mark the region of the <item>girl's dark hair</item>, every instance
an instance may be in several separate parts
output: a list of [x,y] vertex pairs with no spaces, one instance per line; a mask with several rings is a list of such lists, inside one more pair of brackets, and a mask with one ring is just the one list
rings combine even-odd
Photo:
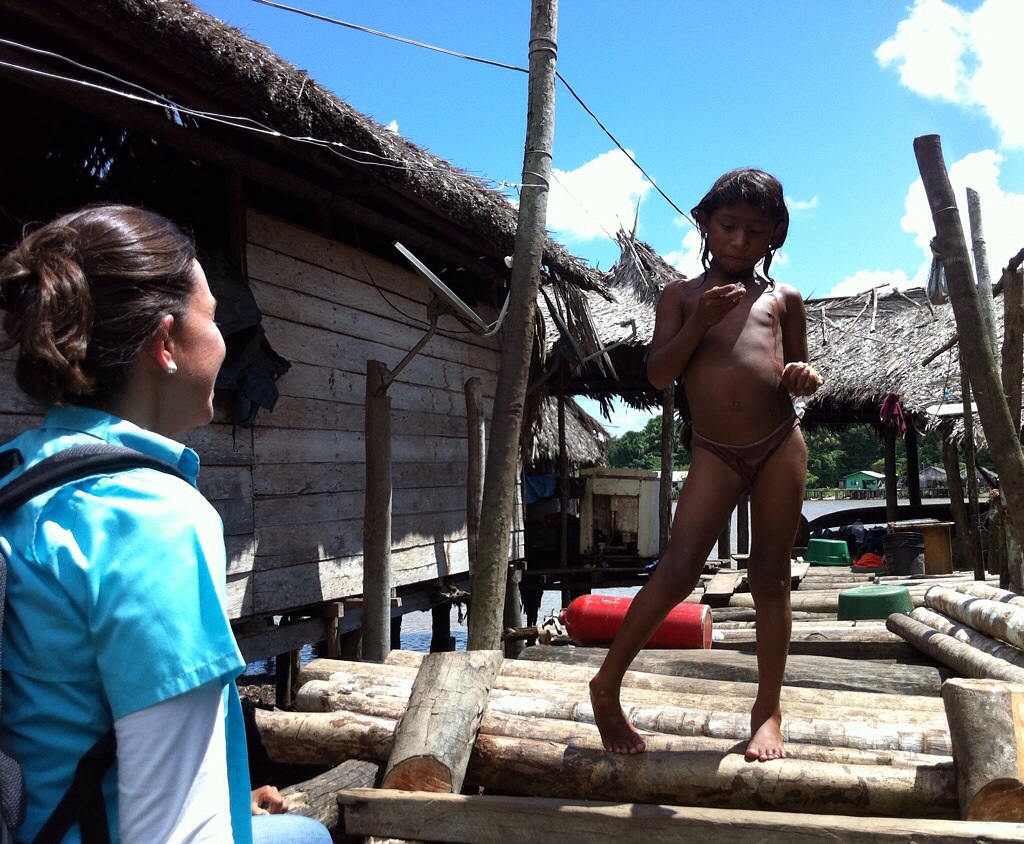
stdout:
[[717,179],[712,187],[691,212],[701,231],[702,243],[701,261],[706,271],[709,266],[709,253],[706,234],[706,227],[714,211],[720,207],[744,201],[761,209],[770,215],[773,225],[780,230],[770,244],[764,258],[763,271],[770,281],[769,270],[774,253],[784,244],[788,231],[789,213],[785,203],[783,188],[779,180],[765,171],[752,168],[739,168],[726,173]]
[[188,234],[160,214],[137,207],[109,204],[89,206],[62,216],[26,234],[21,242],[0,261],[0,305],[6,337],[0,337],[0,350],[19,346],[15,374],[19,386],[29,395],[48,404],[78,403],[96,407],[119,396],[132,365],[166,313],[178,320],[185,318],[185,301],[194,288],[195,243]]

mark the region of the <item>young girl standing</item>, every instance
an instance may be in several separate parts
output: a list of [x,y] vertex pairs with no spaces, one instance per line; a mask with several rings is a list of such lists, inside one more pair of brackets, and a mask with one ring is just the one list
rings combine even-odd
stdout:
[[[822,383],[819,374],[807,363],[806,320],[801,295],[792,287],[775,284],[768,275],[771,260],[787,236],[789,218],[780,181],[762,170],[738,169],[722,175],[692,212],[702,237],[704,273],[695,279],[668,282],[659,299],[647,370],[649,382],[660,391],[681,377],[693,418],[692,463],[678,501],[669,545],[648,583],[637,593],[602,665],[590,684],[594,717],[607,750],[627,754],[643,752],[646,744],[622,711],[618,697],[625,670],[671,609],[693,591],[714,544],[741,494],[750,493],[752,539],[747,578],[755,603],[759,687],[751,712],[751,737],[745,758],[763,761],[784,757],[780,697],[791,631],[790,560],[804,496],[806,450],[791,397],[811,395]],[[763,260],[763,276],[754,271]]]

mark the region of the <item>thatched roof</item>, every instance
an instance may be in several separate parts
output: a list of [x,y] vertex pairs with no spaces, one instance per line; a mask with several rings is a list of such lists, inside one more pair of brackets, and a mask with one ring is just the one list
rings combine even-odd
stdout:
[[[357,194],[364,197],[371,183],[386,191],[376,210],[399,219],[410,228],[430,223],[433,214],[451,223],[450,238],[466,254],[487,256],[490,266],[513,251],[518,212],[500,191],[391,131],[360,112],[263,45],[184,0],[5,0],[4,8],[73,47],[74,57],[92,56],[90,63],[156,92],[174,106],[153,114],[264,159],[270,157],[307,181],[330,188],[341,178],[358,184]],[[591,287],[597,275],[555,241],[546,239],[544,264],[571,285]],[[241,117],[273,131],[262,135],[200,117],[188,109]],[[127,88],[107,77],[102,83],[108,88]],[[76,95],[98,97],[95,91],[78,88]],[[114,100],[127,111],[137,105]],[[315,139],[323,143],[318,146],[297,139]],[[6,71],[13,78],[24,81],[26,76]],[[393,215],[395,206],[405,213]]]
[[[606,449],[611,436],[599,422],[587,413],[572,399],[567,398],[565,408],[565,432],[566,456],[570,467],[606,465]],[[524,453],[524,461],[531,465],[544,461],[553,463],[557,461],[559,449],[558,422],[558,406],[556,397],[547,397],[542,402],[540,411],[535,417],[535,421],[527,436],[528,449]]]
[[[824,386],[808,401],[806,418],[809,423],[842,424],[858,421],[878,421],[881,404],[890,393],[897,395],[905,415],[912,415],[925,430],[938,426],[937,405],[961,402],[961,387],[958,345],[951,343],[958,331],[950,304],[931,305],[923,289],[898,290],[882,288],[843,298],[808,300],[806,304],[809,357],[825,378]],[[955,421],[956,432],[962,435],[962,417]]]

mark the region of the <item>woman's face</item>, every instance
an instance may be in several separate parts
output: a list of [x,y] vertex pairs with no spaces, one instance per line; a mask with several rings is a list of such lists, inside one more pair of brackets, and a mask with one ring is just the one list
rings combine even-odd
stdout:
[[213,417],[213,401],[214,383],[225,356],[225,343],[215,320],[216,301],[212,294],[202,267],[197,261],[194,265],[194,287],[186,302],[186,313],[183,319],[175,320],[170,329],[174,363],[178,370],[168,378],[168,389],[172,395],[168,410],[174,421],[175,433],[209,423]]

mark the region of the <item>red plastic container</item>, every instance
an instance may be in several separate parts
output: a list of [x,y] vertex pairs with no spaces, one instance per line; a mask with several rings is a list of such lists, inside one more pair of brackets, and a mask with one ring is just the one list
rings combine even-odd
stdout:
[[[580,645],[598,645],[611,643],[633,599],[623,596],[597,595],[583,595],[572,600],[568,607],[561,610],[560,619],[573,641]],[[709,605],[683,602],[674,607],[646,644],[647,648],[673,648],[706,649],[711,647],[712,633],[712,615]]]

